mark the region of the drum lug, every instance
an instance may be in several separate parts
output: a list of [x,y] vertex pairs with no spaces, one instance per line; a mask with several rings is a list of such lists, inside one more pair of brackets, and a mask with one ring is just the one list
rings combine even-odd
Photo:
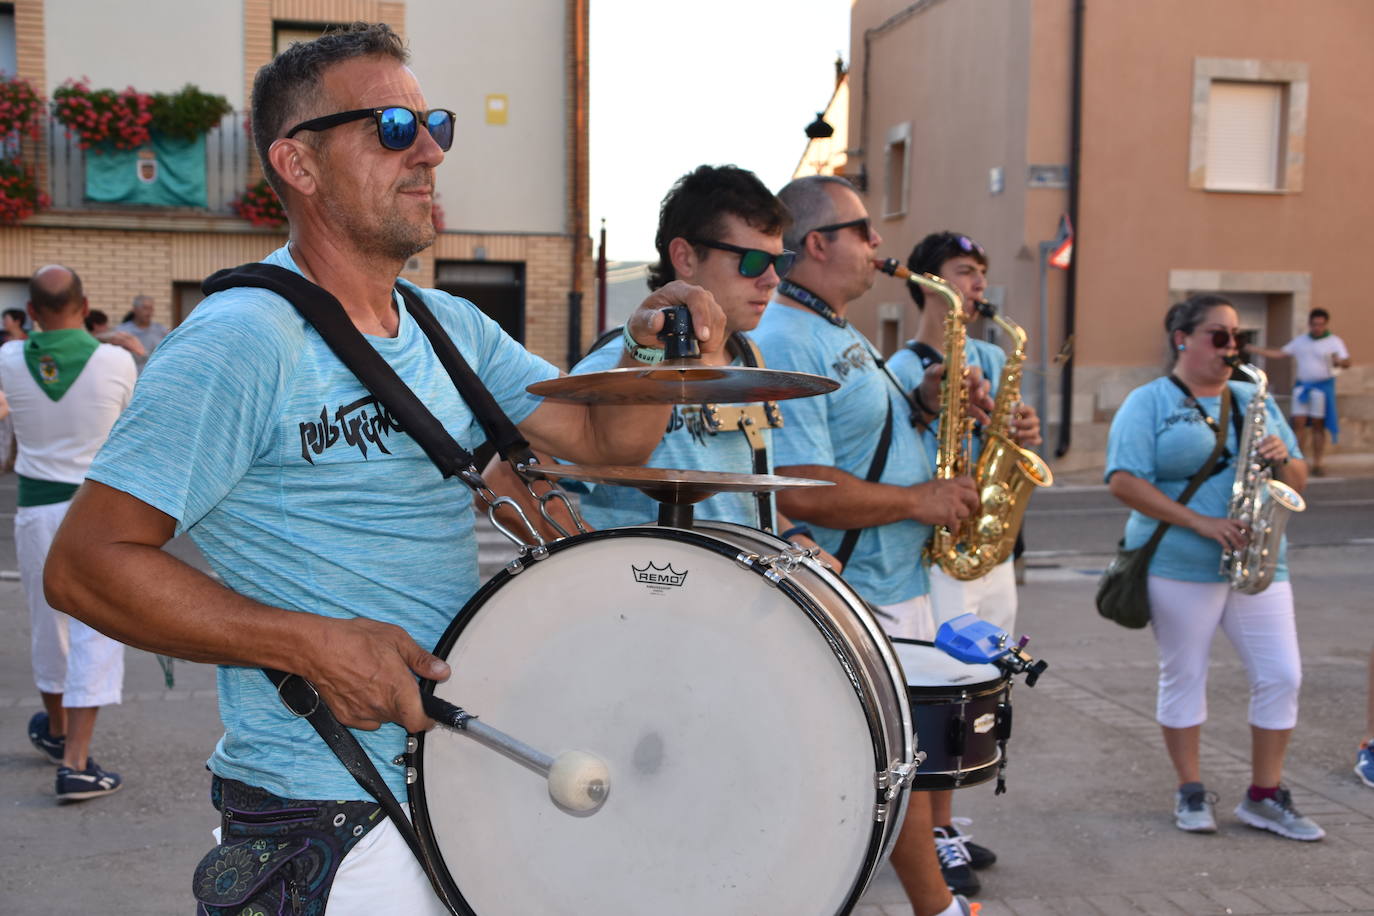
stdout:
[[[919,764],[925,760],[925,752],[918,752],[911,763],[898,762],[893,764],[889,770],[877,772],[875,781],[877,788],[885,793],[885,799],[889,802],[895,800],[904,789],[908,787],[915,776]],[[884,804],[878,807],[885,808]]]
[[393,765],[401,766],[406,764],[408,758],[416,752],[418,748],[418,740],[415,736],[408,735],[406,739],[405,748],[404,752],[395,756],[391,761]]
[[745,552],[739,552],[733,560],[736,564],[745,569],[753,569],[758,558],[756,554]]
[[813,556],[813,551],[792,545],[788,545],[776,556],[758,558],[758,563],[769,568],[764,574],[765,578],[775,586],[804,564],[807,559]]
[[418,775],[417,771],[415,767],[407,766],[405,769],[405,779],[406,785],[412,785],[417,781]]

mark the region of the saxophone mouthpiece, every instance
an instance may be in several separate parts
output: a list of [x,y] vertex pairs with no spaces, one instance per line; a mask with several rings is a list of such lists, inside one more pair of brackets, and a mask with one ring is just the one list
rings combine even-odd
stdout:
[[1223,357],[1224,362],[1233,368],[1239,368],[1244,362],[1239,353]]
[[998,310],[996,305],[985,300],[980,300],[973,304],[977,312],[984,317],[992,318],[997,315]]
[[876,258],[873,261],[874,266],[879,270],[887,274],[898,278],[905,279],[910,276],[910,271],[901,265],[899,261],[895,258],[880,259]]

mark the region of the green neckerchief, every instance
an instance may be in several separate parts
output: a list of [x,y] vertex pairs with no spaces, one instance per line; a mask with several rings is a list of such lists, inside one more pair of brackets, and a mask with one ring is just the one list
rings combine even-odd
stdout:
[[1332,332],[1328,329],[1319,335],[1313,334],[1309,331],[1309,336],[1314,340],[1319,340],[1324,338],[1330,336]]
[[24,345],[25,361],[32,376],[43,392],[54,402],[59,401],[79,376],[91,355],[100,343],[85,330],[80,328],[49,331],[34,331]]

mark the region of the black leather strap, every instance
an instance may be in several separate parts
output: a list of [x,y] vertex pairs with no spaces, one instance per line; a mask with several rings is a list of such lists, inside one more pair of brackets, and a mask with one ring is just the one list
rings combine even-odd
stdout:
[[377,800],[409,847],[429,879],[438,898],[454,916],[462,916],[468,912],[455,904],[439,876],[435,863],[426,852],[407,814],[354,735],[338,721],[312,684],[300,676],[264,667],[263,672],[274,685],[283,704],[295,715],[309,722],[359,785]]
[[[1204,481],[1210,477],[1225,448],[1228,417],[1233,415],[1232,395],[1229,386],[1225,387],[1222,392],[1220,409],[1221,419],[1219,423],[1208,416],[1185,385],[1174,377],[1170,376],[1171,380],[1186,393],[1201,413],[1209,426],[1216,433],[1216,442],[1208,459],[1190,480],[1187,486],[1176,500],[1185,506]],[[1160,520],[1155,531],[1143,547],[1146,557],[1151,556],[1171,524]]]
[[[875,453],[865,478],[867,482],[877,483],[884,470],[888,456],[893,428],[893,413],[891,401],[888,399],[886,418]],[[847,565],[863,529],[853,528],[846,531],[840,544],[834,555],[841,565]]]

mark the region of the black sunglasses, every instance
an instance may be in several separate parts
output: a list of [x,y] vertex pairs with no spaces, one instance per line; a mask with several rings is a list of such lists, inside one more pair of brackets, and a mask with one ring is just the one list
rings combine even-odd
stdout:
[[1217,349],[1224,349],[1232,339],[1239,349],[1244,343],[1243,332],[1239,330],[1233,331],[1225,329],[1216,329],[1210,333],[1210,341],[1213,347]]
[[455,112],[443,109],[432,109],[422,113],[402,106],[351,110],[302,122],[289,130],[284,136],[289,139],[302,130],[321,131],[346,123],[371,117],[375,119],[379,143],[385,148],[394,151],[405,150],[412,146],[417,138],[421,120],[441,150],[448,151],[453,143]]
[[759,249],[752,249],[721,242],[698,239],[688,239],[688,243],[712,249],[736,253],[740,256],[738,270],[744,278],[756,278],[762,275],[771,264],[779,278],[784,277],[793,265],[796,258],[795,252],[788,250],[775,254]]
[[841,223],[822,226],[813,228],[810,232],[817,232],[828,233],[847,228],[854,228],[858,229],[865,240],[871,238],[872,234],[870,220],[868,217],[861,218]]

